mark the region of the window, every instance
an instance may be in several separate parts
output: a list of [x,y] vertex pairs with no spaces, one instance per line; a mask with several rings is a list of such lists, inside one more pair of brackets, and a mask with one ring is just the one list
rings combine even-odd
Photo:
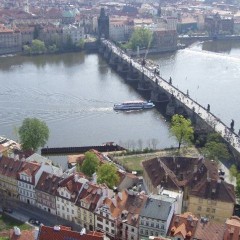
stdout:
[[105,228],[107,232],[109,232],[109,228],[107,227]]
[[106,220],[106,224],[109,224],[109,222],[110,221]]
[[62,210],[64,210],[64,206],[62,206]]
[[144,235],[143,234],[143,229],[140,229],[140,234]]
[[[151,227],[154,227],[154,222],[151,222]],[[153,235],[152,234],[152,236],[153,236]]]
[[159,228],[159,223],[156,223],[156,228]]
[[104,227],[102,225],[98,223],[97,226],[97,227],[102,229]]
[[145,235],[149,236],[148,235],[148,230],[145,230]]
[[97,222],[98,221],[102,222],[103,219],[102,218],[98,216],[97,218]]
[[141,221],[141,225],[144,225],[144,221],[142,219]]
[[215,213],[216,211],[216,209],[212,209],[212,213]]
[[146,222],[146,226],[149,226],[149,222],[147,220]]
[[208,209],[205,211],[210,212],[210,208],[206,208]]
[[114,234],[116,232],[113,230],[111,230],[111,233]]
[[165,226],[163,225],[161,225],[161,229],[165,229]]
[[132,228],[131,231],[134,232],[134,228]]
[[111,223],[111,226],[114,227],[114,223]]
[[72,214],[74,214],[74,210],[72,210]]
[[69,212],[69,208],[67,208],[67,212]]
[[154,236],[153,231],[150,231],[150,236]]
[[134,240],[134,236],[131,236],[131,240]]
[[197,210],[200,211],[201,211],[202,207],[200,206],[198,206]]

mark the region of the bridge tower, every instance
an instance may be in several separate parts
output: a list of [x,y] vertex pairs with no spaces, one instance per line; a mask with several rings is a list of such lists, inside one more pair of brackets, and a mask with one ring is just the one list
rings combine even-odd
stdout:
[[100,15],[98,19],[98,36],[99,38],[103,37],[107,39],[109,38],[109,16],[106,15],[104,8],[101,8]]

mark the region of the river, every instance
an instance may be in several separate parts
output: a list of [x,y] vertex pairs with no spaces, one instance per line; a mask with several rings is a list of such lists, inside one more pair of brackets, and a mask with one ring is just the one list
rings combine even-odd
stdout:
[[106,62],[96,54],[72,53],[67,54],[26,57],[20,56],[4,57],[0,57],[0,135],[4,135],[9,138],[18,139],[14,129],[18,128],[25,117],[36,117],[45,121],[50,129],[50,137],[47,145],[51,147],[74,146],[99,145],[108,141],[113,141],[125,147],[138,148],[141,146],[153,146],[153,143],[157,142],[157,147],[162,148],[176,145],[175,139],[169,136],[168,125],[163,118],[155,109],[147,111],[126,113],[117,113],[113,111],[113,104],[128,100],[133,100],[142,98],[131,87],[125,84],[123,79],[110,69]]
[[[23,119],[27,117],[36,117],[45,121],[50,128],[50,136],[47,146],[52,147],[98,145],[108,141],[113,141],[123,146],[137,148],[141,145],[151,147],[156,138],[158,149],[177,145],[175,139],[169,136],[168,124],[156,110],[126,113],[117,113],[112,110],[113,104],[127,100],[141,99],[141,96],[125,83],[123,79],[110,69],[106,62],[98,54],[69,53],[58,55],[48,55],[31,57],[21,56],[0,56],[0,135],[17,140],[15,128],[19,127]],[[238,95],[240,91],[240,43],[223,41],[219,42],[196,43],[185,49],[172,53],[148,56],[159,64],[162,77],[167,79],[171,76],[174,84],[184,92],[189,91],[190,96],[204,106],[210,104],[212,112],[223,120],[226,124],[230,124],[231,119],[235,120],[235,129],[240,129],[240,113],[238,109],[240,102]]]

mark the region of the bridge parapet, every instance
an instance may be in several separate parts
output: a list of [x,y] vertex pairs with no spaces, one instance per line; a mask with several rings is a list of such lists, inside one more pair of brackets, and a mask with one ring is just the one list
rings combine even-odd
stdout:
[[222,137],[229,145],[235,152],[239,156],[238,159],[240,159],[240,139],[239,135],[235,133],[233,129],[230,128],[225,124],[217,117],[212,113],[211,113],[209,108],[206,108],[191,98],[188,93],[184,93],[172,84],[172,81],[168,81],[164,79],[156,73],[153,69],[149,69],[145,64],[142,64],[136,61],[126,54],[125,52],[108,40],[102,39],[101,44],[111,50],[113,54],[117,56],[123,60],[121,61],[127,62],[133,68],[143,74],[145,78],[151,80],[153,85],[157,82],[158,86],[168,94],[168,96],[171,96],[176,99],[179,104],[187,108],[187,111],[191,113],[196,116],[196,115],[202,120],[211,128],[216,132],[218,132]]

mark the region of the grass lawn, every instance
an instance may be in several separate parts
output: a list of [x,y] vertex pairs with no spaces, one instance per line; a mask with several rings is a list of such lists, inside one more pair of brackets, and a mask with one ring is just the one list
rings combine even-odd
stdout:
[[129,156],[118,158],[117,159],[118,162],[130,171],[142,171],[142,169],[141,162],[146,159],[146,157],[141,155],[137,156],[139,155],[131,155],[133,156]]
[[[143,169],[141,163],[143,161],[157,157],[166,156],[172,156],[176,155],[176,150],[163,150],[153,153],[140,154],[121,156],[114,156],[115,161],[116,161],[125,167],[127,171],[136,171],[140,174],[142,173]],[[180,156],[191,157],[198,157],[199,154],[197,150],[194,148],[188,147],[190,148],[182,148],[180,152],[178,153]]]
[[[21,230],[27,230],[33,228],[29,225],[14,219],[4,214],[2,215],[0,215],[0,232],[6,230],[13,229],[14,226],[18,226]],[[0,239],[1,240],[1,237]]]

